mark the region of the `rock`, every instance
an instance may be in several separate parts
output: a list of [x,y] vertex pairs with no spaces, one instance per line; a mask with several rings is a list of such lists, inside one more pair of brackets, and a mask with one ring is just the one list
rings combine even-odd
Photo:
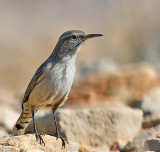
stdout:
[[154,88],[151,90],[144,96],[141,107],[144,112],[147,113],[154,113],[160,111],[160,87],[155,87],[157,88]]
[[3,152],[20,152],[20,149],[19,148],[11,147],[13,146],[8,146],[0,145],[0,151]]
[[[61,109],[57,114],[58,121],[60,133],[66,138],[76,142],[86,144],[95,147],[106,145],[108,148],[116,142],[120,143],[121,145],[125,145],[128,141],[132,141],[132,140],[140,130],[142,119],[142,111],[138,110],[133,110],[129,108],[100,108],[102,109],[86,110],[77,110]],[[39,132],[48,133],[54,133],[53,124],[52,126],[53,120],[52,115],[51,113],[47,113],[44,115],[36,117],[37,128]],[[30,125],[27,130],[32,130],[32,126]]]
[[86,107],[87,108],[93,107],[92,105],[93,101],[97,108],[98,107],[108,107],[103,103],[110,101],[114,101],[115,99],[124,103],[125,105],[133,107],[136,101],[140,102],[145,94],[151,89],[155,87],[159,86],[160,82],[159,79],[159,75],[153,67],[147,64],[137,64],[127,67],[119,68],[119,69],[114,71],[114,72],[102,74],[93,74],[83,80],[78,86],[72,87],[71,92],[70,92],[68,101],[64,106],[64,107],[68,107],[70,106],[76,108]]
[[108,151],[109,152],[109,148],[105,147],[106,148],[102,148],[102,147],[98,149],[94,147],[88,146],[90,145],[80,144],[79,147],[78,152],[104,152]]
[[143,129],[151,128],[156,126],[160,124],[160,112],[157,112],[144,116],[142,126]]
[[126,108],[103,108],[105,109],[87,110],[63,110],[63,112],[59,112],[58,115],[61,133],[67,138],[68,138],[79,143],[84,143],[88,145],[95,146],[100,146],[107,145],[109,148],[113,143],[117,142],[121,144],[122,145],[126,144],[126,142],[131,141],[138,132],[141,126],[142,116],[142,112],[138,110],[134,110]]
[[128,143],[123,149],[123,151],[128,152],[132,152],[130,151],[134,152],[132,151],[139,152],[143,152],[144,142],[148,139],[153,138],[159,135],[160,135],[160,125],[157,126],[157,127],[149,129],[139,133],[133,140],[133,141]]
[[156,138],[149,139],[145,141],[144,146],[144,151],[149,151],[160,152],[160,137],[154,137]]
[[[112,98],[108,97],[107,99],[101,99],[103,100],[99,99],[100,100],[96,99],[95,101],[95,97],[96,97],[94,92],[88,90],[86,93],[86,90],[76,90],[72,89],[71,94],[72,94],[72,98],[74,96],[74,100],[73,98],[70,101],[70,97],[66,103],[65,102],[64,108],[71,108],[76,109],[83,108],[87,109],[85,108],[93,109],[97,108],[112,107],[127,107],[127,105],[122,102],[120,98],[114,97],[110,97]],[[80,95],[81,96],[80,100],[76,101],[76,97],[77,99]]]
[[34,134],[28,134],[26,135],[17,136],[2,138],[0,138],[0,149],[1,149],[11,152],[19,152],[23,151],[28,152],[62,152],[78,152],[78,144],[77,144],[70,142],[66,146],[66,148],[62,149],[62,143],[61,139],[56,140],[56,138],[52,136],[47,135],[43,135],[43,138],[45,142],[45,146],[40,145],[37,141],[36,143],[36,139]]

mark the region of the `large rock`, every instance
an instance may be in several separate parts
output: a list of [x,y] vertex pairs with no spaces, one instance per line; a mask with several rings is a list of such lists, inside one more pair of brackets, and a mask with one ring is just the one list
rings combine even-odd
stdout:
[[70,143],[65,146],[67,147],[62,149],[62,144],[61,139],[56,140],[56,138],[52,136],[46,135],[43,136],[43,138],[45,142],[45,146],[40,145],[36,140],[35,135],[31,134],[26,134],[28,135],[17,136],[2,138],[0,138],[0,151],[16,152],[51,152],[78,152],[78,144],[73,143],[69,142]]
[[144,151],[149,151],[160,152],[160,137],[154,137],[156,138],[149,139],[145,141],[144,146]]
[[[116,142],[117,142],[121,145],[125,145],[128,141],[132,141],[132,140],[136,135],[139,131],[141,127],[142,117],[142,112],[139,110],[133,110],[129,108],[100,108],[102,109],[86,110],[75,110],[61,109],[57,114],[59,129],[62,135],[67,138],[73,141],[75,141],[79,143],[83,143],[92,146],[101,146],[105,145],[109,147],[115,143]],[[44,116],[44,114],[37,117],[36,116],[37,127],[40,132],[47,133],[54,133],[55,130],[53,126],[54,126],[52,115],[51,113],[46,113]],[[31,130],[32,126],[31,123],[27,130]]]

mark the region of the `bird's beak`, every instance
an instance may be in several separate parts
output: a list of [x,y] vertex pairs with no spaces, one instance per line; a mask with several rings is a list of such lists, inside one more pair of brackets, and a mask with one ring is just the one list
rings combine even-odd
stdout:
[[85,36],[85,40],[88,39],[96,37],[104,36],[101,34],[88,34]]

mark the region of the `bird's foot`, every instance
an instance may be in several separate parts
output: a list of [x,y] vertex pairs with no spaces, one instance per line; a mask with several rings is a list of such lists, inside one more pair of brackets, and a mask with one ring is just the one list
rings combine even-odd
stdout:
[[69,143],[67,139],[63,137],[58,133],[56,133],[55,137],[56,135],[56,139],[60,138],[62,141],[62,148],[65,148],[67,142],[67,145]]
[[37,143],[39,141],[41,145],[45,146],[45,143],[42,137],[41,138],[41,134],[36,131],[35,134]]
[[62,148],[65,148],[66,147],[66,143],[69,144],[69,141],[65,138],[63,136],[62,137],[58,131],[57,133],[53,135],[51,134],[49,135],[54,136],[56,137],[56,141],[59,137],[62,141]]

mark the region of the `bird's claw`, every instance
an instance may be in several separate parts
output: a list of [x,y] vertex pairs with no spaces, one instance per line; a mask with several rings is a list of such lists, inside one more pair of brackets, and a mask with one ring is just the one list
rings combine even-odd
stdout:
[[66,147],[66,143],[69,144],[69,142],[66,138],[62,137],[59,133],[56,133],[55,135],[56,137],[56,141],[59,137],[62,141],[62,148],[65,148]]
[[41,138],[41,134],[37,132],[35,132],[36,139],[37,143],[39,141],[41,145],[45,146],[45,143],[42,137]]

